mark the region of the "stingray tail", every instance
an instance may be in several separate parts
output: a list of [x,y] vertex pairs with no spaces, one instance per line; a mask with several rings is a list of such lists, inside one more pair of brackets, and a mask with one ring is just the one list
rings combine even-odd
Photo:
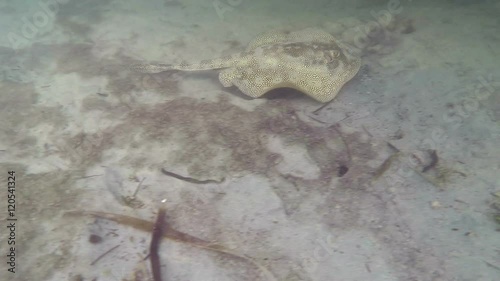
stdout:
[[175,69],[171,66],[173,65],[165,64],[135,64],[130,66],[130,69],[137,72],[146,73],[158,73],[171,70]]

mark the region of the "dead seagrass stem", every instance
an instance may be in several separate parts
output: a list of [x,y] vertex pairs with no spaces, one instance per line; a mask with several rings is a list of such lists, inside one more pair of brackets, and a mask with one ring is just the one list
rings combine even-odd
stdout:
[[[176,230],[169,226],[168,222],[164,221],[162,232],[163,237],[172,240],[190,245],[199,248],[213,251],[227,255],[231,257],[243,260],[252,264],[260,270],[265,275],[267,280],[273,281],[277,281],[276,277],[265,267],[252,258],[235,253],[221,245],[203,240],[182,232]],[[110,220],[120,224],[129,226],[142,231],[150,232],[154,227],[154,223],[149,221],[128,216],[104,212],[86,211],[71,211],[64,213],[67,215],[90,216]]]

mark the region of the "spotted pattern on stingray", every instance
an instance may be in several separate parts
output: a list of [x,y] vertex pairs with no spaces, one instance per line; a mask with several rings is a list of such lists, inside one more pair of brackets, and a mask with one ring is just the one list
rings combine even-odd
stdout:
[[134,70],[146,73],[154,73],[171,70],[192,71],[215,69],[220,69],[219,80],[224,87],[236,86],[245,94],[254,98],[260,97],[271,90],[284,87],[293,88],[302,92],[320,102],[332,101],[345,84],[354,77],[361,67],[361,60],[357,57],[345,46],[340,46],[332,35],[319,29],[309,28],[292,32],[270,32],[259,36],[250,42],[246,50],[242,53],[210,60],[204,60],[198,63],[189,64],[185,63],[179,64],[142,64],[131,66]]

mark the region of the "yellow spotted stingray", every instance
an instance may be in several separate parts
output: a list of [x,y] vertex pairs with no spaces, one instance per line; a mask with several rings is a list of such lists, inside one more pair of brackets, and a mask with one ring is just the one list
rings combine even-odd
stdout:
[[356,75],[361,65],[361,59],[353,55],[346,46],[340,47],[332,35],[319,29],[308,28],[303,30],[291,32],[270,32],[259,36],[252,41],[244,52],[233,55],[210,60],[204,60],[195,64],[182,63],[177,65],[152,63],[148,64],[139,64],[131,66],[133,70],[145,73],[156,73],[170,70],[193,71],[216,69],[222,69],[218,77],[224,87],[236,86],[245,94],[253,98],[260,97],[272,89],[281,88],[292,88],[302,92],[320,102],[328,102],[333,100],[343,86]]

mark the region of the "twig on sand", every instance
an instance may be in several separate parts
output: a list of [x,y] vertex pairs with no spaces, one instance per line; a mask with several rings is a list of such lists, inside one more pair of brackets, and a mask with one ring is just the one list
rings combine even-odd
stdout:
[[198,184],[205,184],[214,183],[219,184],[223,182],[224,182],[225,178],[223,178],[220,180],[215,180],[211,179],[205,180],[199,180],[194,178],[188,177],[183,176],[166,170],[167,169],[162,168],[161,171],[164,174],[175,178],[181,180],[191,183]]
[[[182,232],[178,231],[171,227],[165,219],[163,222],[163,226],[162,237],[178,242],[185,243],[198,248],[214,251],[223,254],[227,255],[233,258],[239,259],[250,263],[259,269],[269,281],[277,281],[278,279],[265,267],[253,259],[253,258],[238,254],[222,246],[215,243],[206,241]],[[70,211],[65,213],[68,215],[80,215],[78,216],[86,215],[113,221],[117,223],[129,226],[139,230],[148,232],[154,229],[154,223],[149,221],[128,216],[104,212],[86,211]]]
[[153,275],[153,281],[162,281],[161,272],[161,266],[158,251],[159,246],[161,239],[163,235],[165,219],[165,209],[160,208],[158,212],[157,219],[153,227],[152,232],[152,236],[150,246],[150,252],[149,256]]
[[117,245],[113,247],[104,253],[102,254],[91,263],[90,265],[95,265],[98,261],[111,252],[120,246],[121,245]]

